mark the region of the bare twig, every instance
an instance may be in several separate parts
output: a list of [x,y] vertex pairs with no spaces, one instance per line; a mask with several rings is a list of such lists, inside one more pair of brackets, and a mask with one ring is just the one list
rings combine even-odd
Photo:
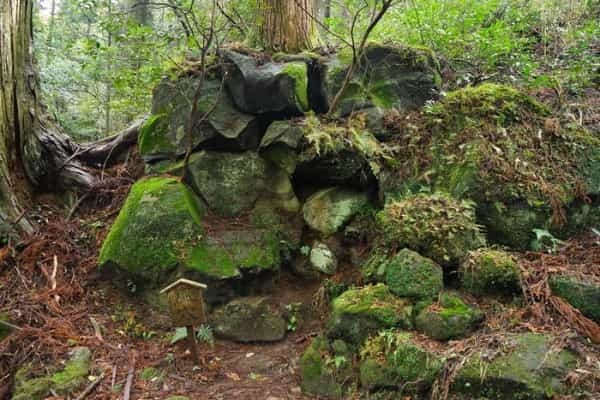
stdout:
[[85,389],[75,400],[82,400],[90,394],[99,384],[104,378],[104,373],[102,373],[99,377],[88,385]]

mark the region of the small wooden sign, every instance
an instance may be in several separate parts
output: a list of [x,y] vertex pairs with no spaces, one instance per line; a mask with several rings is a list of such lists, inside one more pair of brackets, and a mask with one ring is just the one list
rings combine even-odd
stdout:
[[206,321],[205,310],[202,291],[208,287],[201,283],[182,278],[173,283],[160,291],[161,294],[167,293],[168,302],[172,320],[175,327],[186,327],[187,331],[187,338],[193,361],[196,365],[200,365],[200,360],[195,335],[194,326]]
[[175,327],[196,326],[205,322],[206,318],[202,291],[208,287],[204,284],[186,279],[180,279],[161,290],[161,294],[166,293],[172,320]]

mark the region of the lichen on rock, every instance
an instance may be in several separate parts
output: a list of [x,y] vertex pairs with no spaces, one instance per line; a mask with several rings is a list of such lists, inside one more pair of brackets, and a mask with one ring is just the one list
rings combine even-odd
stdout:
[[423,309],[415,319],[415,324],[417,328],[432,338],[439,340],[447,340],[457,338],[464,336],[476,328],[479,323],[484,319],[484,314],[477,308],[468,304],[461,298],[455,294],[447,293],[441,293],[439,301]]
[[400,396],[408,394],[423,393],[430,389],[436,377],[441,370],[444,362],[441,357],[431,352],[415,342],[411,333],[391,330],[385,330],[380,332],[375,336],[367,340],[360,350],[360,384],[367,389],[393,388],[400,391],[397,395]]
[[349,379],[352,375],[352,355],[346,343],[341,340],[335,340],[331,342],[324,336],[317,336],[311,343],[309,347],[305,350],[300,359],[300,374],[302,391],[307,394],[322,396],[329,398],[342,398],[344,391],[344,385],[349,383]]
[[310,228],[326,236],[332,235],[337,232],[359,211],[368,204],[368,197],[367,193],[338,187],[333,187],[319,191],[315,193],[307,199],[303,207],[303,211],[304,219]]
[[272,342],[281,340],[285,337],[286,331],[286,321],[279,315],[273,312],[270,308],[266,298],[259,297],[257,298],[239,298],[216,310],[211,317],[211,323],[217,336],[227,339],[243,343],[250,342]]
[[349,290],[333,300],[331,315],[327,325],[328,332],[330,337],[343,339],[355,345],[360,345],[368,335],[386,328],[412,328],[412,303],[408,300],[395,297],[384,284],[377,284]]
[[459,370],[450,391],[456,395],[472,395],[481,396],[493,400],[507,400],[512,399],[535,400],[547,399],[557,395],[564,394],[567,390],[565,379],[568,372],[576,366],[576,355],[569,351],[553,348],[553,338],[544,334],[524,333],[507,337],[500,353],[491,359],[487,358],[485,350],[477,351],[467,359],[463,367]]
[[466,258],[461,263],[459,270],[459,274],[462,288],[472,294],[480,296],[487,294],[512,294],[519,293],[521,289],[520,282],[520,271],[518,263],[514,256],[504,251],[486,248],[469,252]]

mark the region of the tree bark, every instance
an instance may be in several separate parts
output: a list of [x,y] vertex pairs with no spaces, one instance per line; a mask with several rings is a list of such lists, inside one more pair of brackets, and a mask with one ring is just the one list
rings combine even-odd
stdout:
[[[95,178],[79,161],[90,162],[85,155],[94,161],[103,154],[112,157],[118,155],[122,150],[122,140],[111,143],[116,146],[107,150],[107,142],[79,146],[68,137],[61,133],[54,121],[47,116],[38,96],[39,91],[32,50],[32,14],[33,0],[0,0],[0,235],[4,236],[10,232],[31,232],[33,228],[25,214],[36,190],[60,190],[78,187],[89,189],[95,184]],[[133,135],[130,131],[127,136],[129,144]]]
[[316,11],[314,5],[314,0],[259,0],[258,15],[258,23],[259,29],[258,34],[259,44],[267,50],[272,51],[280,51],[293,53],[311,49],[317,45],[317,34],[313,19],[316,15]]

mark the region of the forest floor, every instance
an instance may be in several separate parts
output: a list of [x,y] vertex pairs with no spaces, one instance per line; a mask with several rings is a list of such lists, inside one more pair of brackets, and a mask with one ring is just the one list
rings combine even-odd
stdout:
[[[92,375],[102,380],[85,399],[122,399],[128,376],[133,374],[132,399],[164,399],[170,395],[185,395],[193,399],[302,399],[298,366],[299,357],[314,336],[322,330],[325,316],[315,312],[299,322],[296,330],[289,333],[284,341],[273,344],[238,344],[217,339],[213,345],[201,344],[202,366],[195,369],[182,342],[172,345],[170,340],[174,331],[167,317],[146,306],[139,298],[131,297],[116,289],[101,275],[96,263],[98,250],[130,187],[144,173],[141,161],[134,156],[128,162],[103,172],[101,185],[70,209],[56,208],[56,198],[44,197],[27,213],[39,222],[38,233],[0,249],[0,310],[7,310],[9,319],[22,328],[0,342],[0,398],[9,398],[14,372],[26,362],[41,374],[64,361],[71,347],[88,346],[93,354]],[[520,331],[553,332],[587,361],[569,377],[572,385],[591,384],[600,389],[600,348],[580,338],[589,337],[600,342],[600,332],[597,325],[590,325],[573,308],[550,294],[546,279],[549,273],[559,270],[585,274],[589,279],[600,280],[600,235],[588,232],[564,244],[553,254],[527,252],[520,256],[525,279],[523,303],[504,304],[493,300],[480,305],[490,316],[478,333],[469,338],[443,344],[418,335],[424,345],[455,355],[465,354],[477,346],[499,340],[504,333]],[[283,271],[264,287],[276,304],[300,303],[311,305],[320,284],[315,281],[306,281]],[[140,372],[155,367],[159,375],[149,380],[141,379]],[[596,104],[580,116],[588,121],[598,117]]]

